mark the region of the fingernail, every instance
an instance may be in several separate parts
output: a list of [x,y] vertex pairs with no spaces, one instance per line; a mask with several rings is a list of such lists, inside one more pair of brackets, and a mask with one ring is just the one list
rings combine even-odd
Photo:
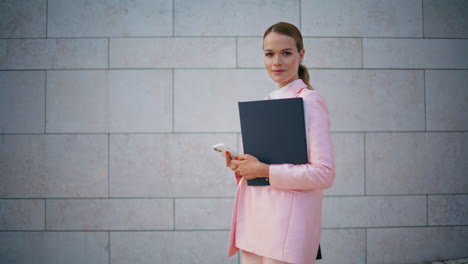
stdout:
[[229,155],[229,153],[230,152],[226,151],[226,155]]
[[234,158],[237,160],[240,158],[238,157]]

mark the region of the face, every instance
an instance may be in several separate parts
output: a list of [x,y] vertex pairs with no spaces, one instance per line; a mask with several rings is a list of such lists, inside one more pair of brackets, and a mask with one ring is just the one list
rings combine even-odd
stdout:
[[263,40],[264,58],[264,64],[271,79],[277,83],[281,87],[285,86],[286,84],[299,78],[298,73],[299,65],[304,57],[305,51],[303,48],[299,53],[296,46],[295,40],[291,37],[274,32],[270,32]]

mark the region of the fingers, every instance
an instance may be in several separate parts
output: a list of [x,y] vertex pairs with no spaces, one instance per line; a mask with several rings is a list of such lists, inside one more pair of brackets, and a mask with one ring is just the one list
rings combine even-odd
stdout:
[[231,159],[230,154],[227,150],[225,154],[226,166],[229,167],[230,167],[231,163]]
[[246,161],[247,155],[240,155],[233,160],[230,160],[230,165],[229,167],[235,172],[240,174],[240,168]]
[[240,155],[235,159],[231,159],[229,151],[228,153],[227,151],[225,156],[226,162],[226,166],[230,168],[233,171],[237,173],[241,174],[239,170],[240,170],[240,167],[245,165],[249,163],[249,161],[254,161],[254,158],[256,161],[256,158],[250,155],[246,154]]
[[226,161],[226,166],[230,168],[232,171],[236,171],[237,167],[238,169],[238,164],[234,163],[234,162],[231,158],[230,154],[227,150],[225,157]]
[[243,154],[241,155],[240,155],[235,159],[240,160],[244,160],[253,161],[258,160],[257,158],[249,154]]
[[230,167],[233,171],[237,172],[238,167],[239,169],[240,164],[238,160],[231,160],[229,168]]
[[241,154],[243,155],[239,155],[236,159],[237,160],[246,160],[247,159],[249,155],[247,154]]

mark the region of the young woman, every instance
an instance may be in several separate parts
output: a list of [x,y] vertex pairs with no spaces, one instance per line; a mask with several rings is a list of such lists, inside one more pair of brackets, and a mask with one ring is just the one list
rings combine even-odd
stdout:
[[[271,26],[266,30],[263,40],[264,64],[270,78],[279,85],[266,99],[275,99],[299,97],[303,98],[306,116],[308,151],[309,163],[300,165],[286,164],[265,164],[249,154],[241,155],[235,160],[231,160],[226,154],[226,165],[235,172],[238,186],[233,211],[229,257],[241,249],[241,264],[264,263],[314,264],[316,259],[320,241],[322,208],[322,190],[329,188],[335,179],[334,158],[330,132],[329,114],[324,99],[309,83],[309,75],[306,67],[301,64],[305,54],[301,32],[293,24],[281,22]],[[268,178],[270,185],[262,186],[248,186],[245,181],[259,177]]]

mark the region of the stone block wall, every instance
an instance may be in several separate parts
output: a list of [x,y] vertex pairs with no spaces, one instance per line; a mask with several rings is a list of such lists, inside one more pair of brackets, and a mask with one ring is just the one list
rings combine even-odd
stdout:
[[140,263],[239,263],[239,257],[226,258],[231,210],[235,188],[233,176],[210,146],[221,141],[238,149],[240,137],[237,102],[262,98],[276,87],[263,68],[261,47],[263,31],[274,22],[287,21],[297,25],[303,31],[306,53],[304,64],[309,67],[313,86],[326,98],[331,115],[337,174],[334,186],[325,192],[321,264],[352,263],[360,264],[411,263],[468,257],[468,0],[293,0],[289,1],[265,0],[123,0],[119,1],[53,0],[6,0],[0,2],[0,263],[94,263],[101,264]]

